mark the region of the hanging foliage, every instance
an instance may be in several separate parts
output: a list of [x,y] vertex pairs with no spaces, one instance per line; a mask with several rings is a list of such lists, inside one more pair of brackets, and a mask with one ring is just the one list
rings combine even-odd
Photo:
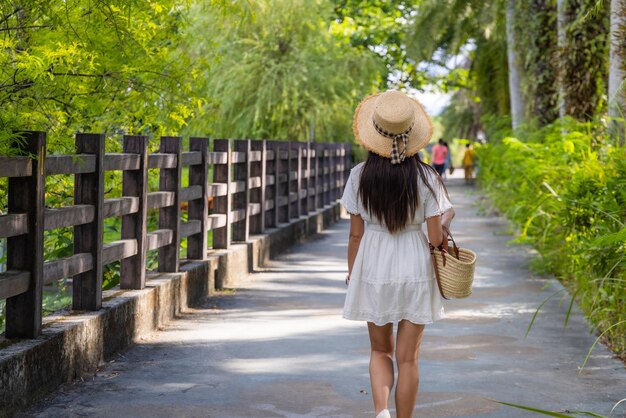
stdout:
[[504,22],[500,21],[495,25],[493,34],[488,38],[483,38],[478,40],[471,68],[471,76],[474,82],[476,94],[480,101],[482,106],[482,110],[481,114],[487,114],[504,116],[510,114],[510,103],[508,81],[508,72],[507,47]]
[[[435,83],[445,91],[455,91],[449,106],[442,114],[442,122],[446,129],[446,135],[451,137],[474,138],[483,129],[481,121],[483,115],[507,116],[510,111],[505,13],[505,3],[501,0],[496,1],[474,0],[449,0],[443,1],[427,0],[420,3],[412,25],[412,32],[408,41],[407,50],[410,57],[444,69],[444,74],[436,77]],[[451,68],[450,62],[463,62]]]
[[445,66],[445,60],[452,55],[458,54],[469,41],[481,38],[490,38],[499,20],[503,18],[504,5],[503,0],[490,1],[486,0],[425,0],[420,3],[412,24],[411,35],[407,41],[407,50],[411,57],[419,61],[439,62]]
[[313,125],[317,141],[345,141],[352,138],[351,128],[352,114],[357,103],[365,95],[370,94],[385,72],[378,57],[370,49],[351,46],[342,26],[331,20],[333,9],[330,2],[323,0],[310,1],[300,0],[264,0],[245,4],[235,13],[225,16],[214,6],[210,7],[199,22],[209,47],[202,52],[215,63],[206,71],[207,95],[215,99],[210,110],[218,115],[213,125],[213,135],[225,136],[306,140]]
[[451,138],[468,138],[475,139],[482,128],[480,123],[481,109],[481,104],[477,97],[468,89],[461,89],[454,93],[448,105],[443,111],[441,115],[441,119],[446,137]]

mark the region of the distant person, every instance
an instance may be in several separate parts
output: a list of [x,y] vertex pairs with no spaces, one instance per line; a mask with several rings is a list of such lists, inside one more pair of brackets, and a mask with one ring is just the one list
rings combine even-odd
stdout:
[[[455,214],[441,177],[437,175],[431,166],[420,161],[416,156],[430,140],[432,129],[430,119],[419,102],[398,91],[392,90],[364,99],[356,109],[353,126],[356,139],[369,151],[366,161],[355,166],[351,171],[345,187],[341,202],[350,216],[350,229],[348,243],[348,288],[342,317],[349,320],[366,321],[370,342],[370,356],[369,369],[375,417],[390,418],[389,398],[395,385],[396,418],[410,418],[413,414],[419,385],[418,368],[419,350],[425,326],[444,317],[442,299],[436,284],[428,243],[436,247],[447,242],[446,230]],[[394,357],[398,372],[394,380]],[[394,322],[398,331],[394,339]],[[426,231],[421,230],[424,223]]]
[[450,149],[448,143],[444,141],[444,145],[446,148],[448,152],[446,158],[444,166],[444,178],[446,178],[446,172],[449,172],[450,175],[452,175],[454,171],[454,167],[452,163],[452,158]]
[[465,172],[465,180],[466,184],[473,182],[473,173],[476,160],[476,155],[474,150],[470,143],[467,143],[463,159],[463,165]]
[[434,146],[432,150],[432,164],[438,174],[442,177],[444,176],[446,159],[449,153],[448,148],[444,145],[444,141],[440,138],[437,145]]

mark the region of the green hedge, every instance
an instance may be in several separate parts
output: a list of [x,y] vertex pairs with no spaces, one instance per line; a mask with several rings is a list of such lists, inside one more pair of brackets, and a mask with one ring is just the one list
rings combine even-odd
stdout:
[[626,149],[612,145],[605,128],[600,122],[582,123],[569,120],[545,128],[517,133],[516,137],[509,136],[480,148],[478,152],[481,169],[479,179],[482,186],[495,204],[519,229],[519,240],[531,243],[538,250],[540,257],[536,265],[557,276],[576,296],[581,307],[601,332],[607,330],[608,341],[617,354],[624,358],[626,353]]

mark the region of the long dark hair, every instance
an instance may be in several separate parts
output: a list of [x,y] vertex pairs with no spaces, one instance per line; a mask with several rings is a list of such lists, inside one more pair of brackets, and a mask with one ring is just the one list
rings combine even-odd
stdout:
[[426,176],[429,171],[435,174],[434,178],[441,182],[440,178],[434,169],[420,160],[417,154],[413,157],[408,157],[400,164],[392,165],[389,158],[382,157],[372,152],[369,152],[360,176],[359,192],[365,209],[372,215],[384,223],[392,234],[405,228],[408,223],[414,219],[419,203],[418,175],[433,196],[437,196]]

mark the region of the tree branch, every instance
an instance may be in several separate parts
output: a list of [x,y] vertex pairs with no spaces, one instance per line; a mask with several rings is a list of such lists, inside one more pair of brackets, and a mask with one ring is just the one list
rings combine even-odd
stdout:
[[53,71],[49,71],[52,75],[57,76],[67,76],[82,77],[97,78],[111,77],[114,73],[111,72],[99,74],[77,73],[58,73]]
[[19,30],[26,29],[31,29],[44,28],[53,27],[50,25],[31,25],[29,26],[7,27],[2,28],[1,26],[0,28],[0,32],[5,31]]
[[4,15],[2,17],[0,20],[0,24],[7,22],[8,22],[9,19],[23,10],[21,7],[16,7],[12,12]]

